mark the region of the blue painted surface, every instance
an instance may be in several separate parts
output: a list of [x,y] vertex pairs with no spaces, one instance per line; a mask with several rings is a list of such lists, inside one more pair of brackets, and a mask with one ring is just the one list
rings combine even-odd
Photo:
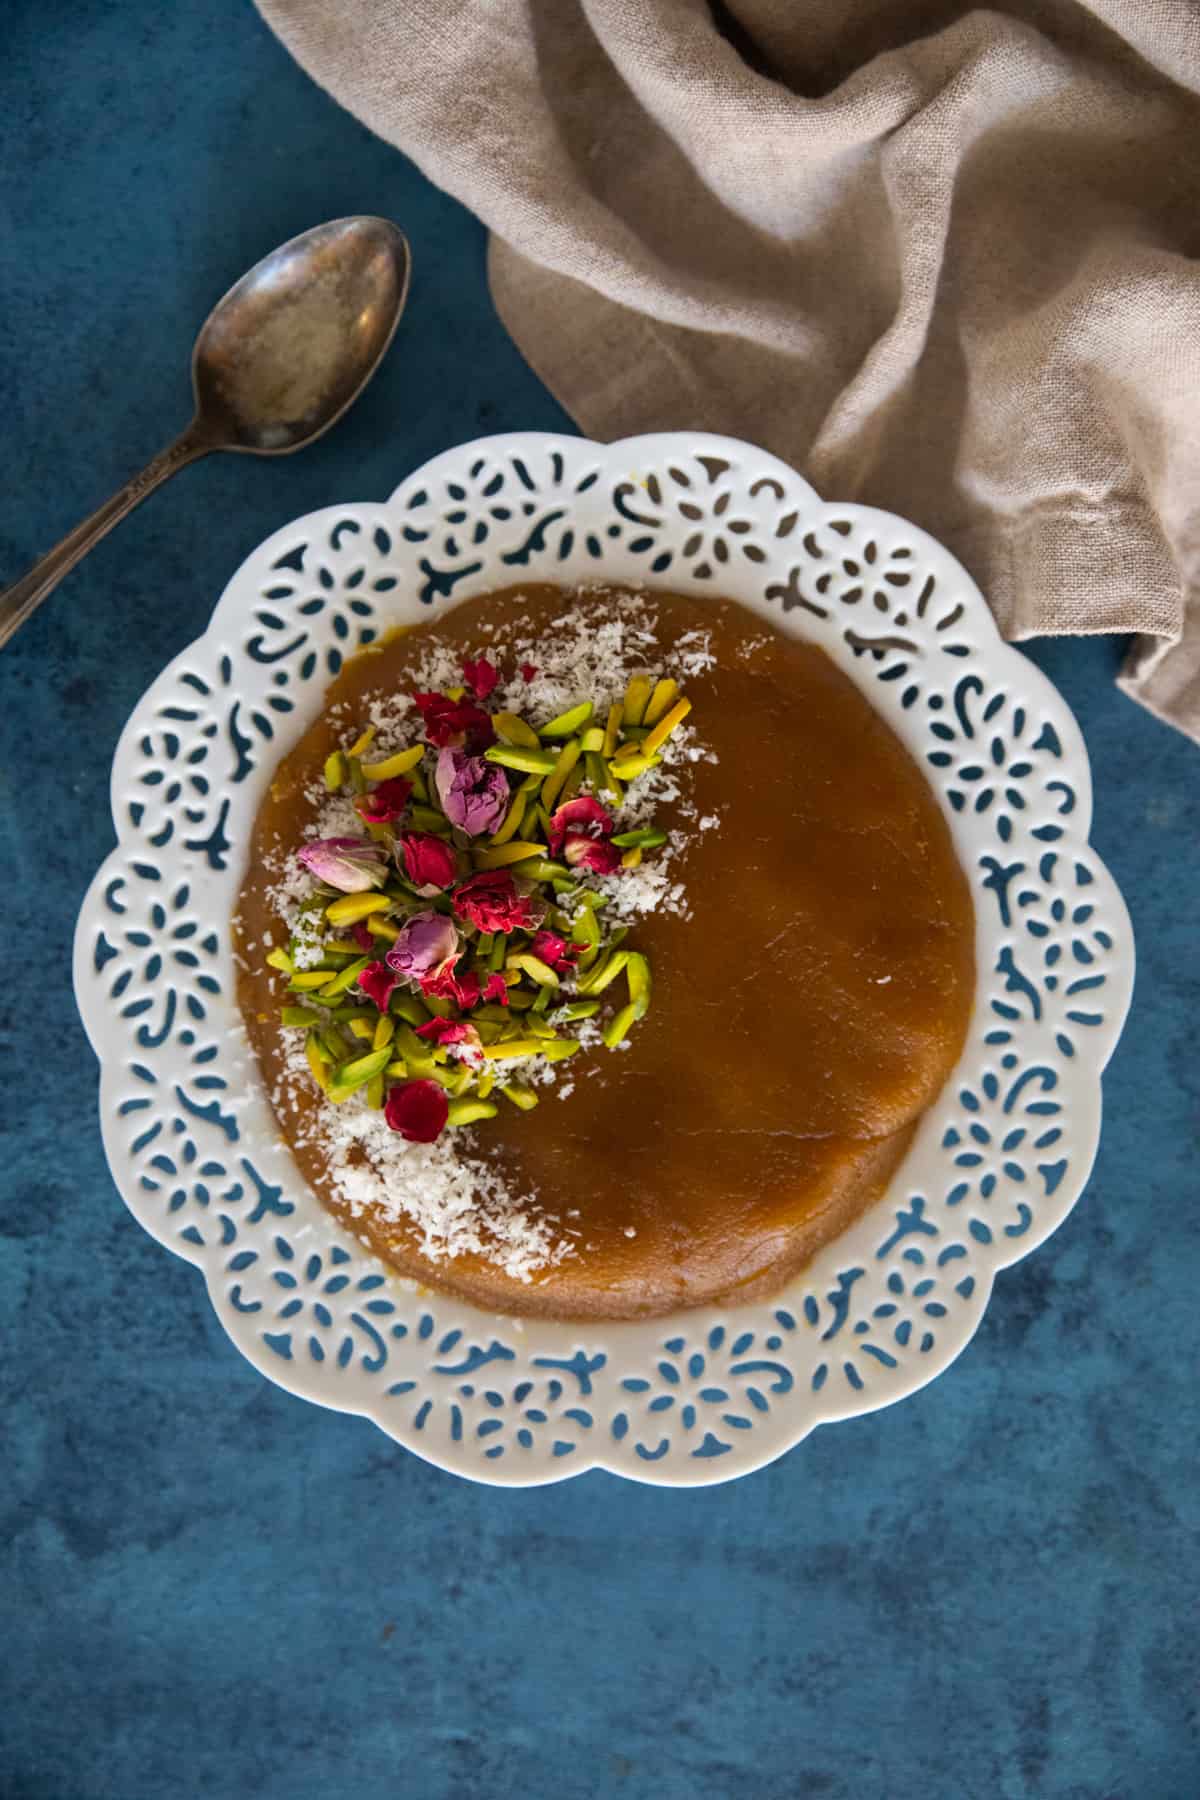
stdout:
[[2,994],[0,1352],[6,1435],[0,1477],[0,1793],[15,1800],[379,1796],[447,1800],[896,1796],[1173,1800],[1197,1793],[1197,1061],[1200,754],[1117,695],[1115,645],[1064,641],[1034,651],[1082,718],[1098,778],[1096,841],[1126,889],[1142,951],[1135,1013],[1106,1085],[1108,1120],[1094,1183],[1071,1221],[1046,1248],[1004,1278],[977,1339],[951,1374],[900,1408],[824,1432],[772,1469],[730,1488],[672,1496],[595,1477],[530,1494],[478,1490],[430,1470],[362,1423],[319,1412],[267,1385],[227,1345],[191,1272],[142,1235],[116,1200],[96,1133],[95,1069],[70,1001],[68,960],[74,915],[89,875],[110,844],[106,771],[122,721],[152,675],[203,627],[219,588],[244,554],[281,521],[335,499],[379,497],[424,457],[481,431],[565,423],[492,316],[480,228],[307,83],[241,0],[152,8],[121,0],[5,7],[0,147],[11,230],[0,238],[1,572],[14,574],[169,436],[185,416],[190,333],[216,294],[260,253],[307,224],[348,211],[383,211],[405,224],[417,253],[411,310],[381,379],[331,439],[288,463],[215,460],[186,472],[90,557],[0,661],[0,847],[12,945]]

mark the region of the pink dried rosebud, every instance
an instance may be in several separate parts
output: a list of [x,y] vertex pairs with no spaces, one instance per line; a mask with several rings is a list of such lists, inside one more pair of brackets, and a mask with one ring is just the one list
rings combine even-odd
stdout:
[[572,944],[559,934],[547,929],[537,931],[531,943],[531,954],[558,974],[567,973],[572,969],[581,952],[580,947]]
[[400,817],[405,809],[412,791],[412,783],[401,777],[394,777],[380,783],[367,794],[359,796],[355,801],[355,809],[366,823],[389,823]]
[[418,984],[448,968],[459,954],[459,942],[457,928],[449,917],[431,910],[416,914],[407,921],[386,954],[386,965],[401,979]]
[[386,861],[381,847],[367,840],[340,837],[311,841],[298,850],[298,859],[317,879],[346,893],[360,892],[383,887],[387,878]]
[[514,930],[533,930],[544,915],[542,904],[520,888],[511,873],[505,870],[479,872],[461,884],[452,895],[455,912],[484,932],[510,932]]
[[373,961],[360,971],[357,977],[357,985],[381,1012],[386,1012],[392,992],[398,984],[400,978],[390,971],[383,962]]
[[509,786],[502,769],[459,748],[447,747],[440,750],[435,775],[435,783],[443,811],[452,824],[473,837],[494,832],[504,820],[509,807]]
[[480,701],[487,699],[497,686],[499,679],[499,670],[485,656],[474,660],[467,658],[462,661],[462,668],[464,681],[476,699]]
[[451,846],[431,832],[405,832],[399,838],[405,873],[419,892],[426,897],[446,890],[457,877],[457,861]]
[[566,836],[562,849],[563,858],[571,867],[582,867],[599,874],[614,874],[622,868],[622,852],[605,839],[599,839],[577,831],[569,831]]
[[614,831],[614,821],[605,807],[591,797],[581,795],[557,808],[551,819],[549,837],[549,848],[551,857],[559,857],[568,833],[598,839],[608,839]]
[[463,1020],[435,1018],[416,1028],[416,1035],[430,1041],[437,1046],[456,1050],[468,1060],[482,1060],[482,1042],[474,1026]]
[[444,1089],[434,1080],[420,1079],[394,1085],[388,1092],[384,1112],[386,1122],[391,1129],[408,1141],[416,1143],[431,1143],[440,1135],[448,1120],[448,1100]]
[[483,749],[494,741],[495,733],[490,716],[478,706],[466,701],[456,702],[437,692],[414,693],[412,697],[422,716],[428,742],[435,747],[465,744],[473,750]]

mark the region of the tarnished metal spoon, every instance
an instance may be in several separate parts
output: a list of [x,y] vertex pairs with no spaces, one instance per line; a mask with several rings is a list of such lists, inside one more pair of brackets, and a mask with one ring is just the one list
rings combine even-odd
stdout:
[[323,224],[282,245],[248,272],[216,305],[196,340],[191,363],[196,412],[185,432],[0,596],[0,646],[10,638],[71,568],[149,493],[186,464],[218,449],[264,455],[286,455],[314,441],[344,413],[374,374],[393,337],[407,297],[411,257],[403,233],[386,219],[358,215]]

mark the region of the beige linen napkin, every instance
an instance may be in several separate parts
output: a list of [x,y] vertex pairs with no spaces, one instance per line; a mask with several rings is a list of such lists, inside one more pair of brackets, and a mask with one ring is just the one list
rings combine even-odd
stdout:
[[825,495],[890,507],[941,537],[975,574],[1007,634],[1139,633],[1121,683],[1153,711],[1200,738],[1200,138],[1200,7],[1195,0],[1012,0],[984,10],[945,0],[439,0],[258,0],[263,13],[312,76],[492,228],[491,285],[503,319],[530,362],[588,434],[606,439],[650,429],[705,427],[759,442],[802,470]]

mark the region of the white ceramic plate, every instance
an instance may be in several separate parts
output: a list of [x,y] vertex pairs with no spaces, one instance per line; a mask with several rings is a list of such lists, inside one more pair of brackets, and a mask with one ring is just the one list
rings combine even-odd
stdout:
[[[117,1188],[144,1229],[203,1272],[214,1308],[238,1349],[274,1382],[329,1407],[361,1414],[428,1461],[480,1481],[509,1485],[549,1482],[598,1466],[655,1485],[698,1485],[739,1476],[782,1454],[818,1425],[893,1403],[944,1370],[975,1332],[998,1270],[1034,1250],[1075,1205],[1095,1156],[1101,1113],[1100,1077],[1127,1012],[1135,960],[1129,920],[1114,883],[1088,845],[1092,793],[1086,751],[1068,708],[1035,667],[1001,641],[980,592],[942,547],[896,516],[823,502],[794,472],[759,450],[724,438],[670,433],[605,446],[542,434],[513,434],[458,447],[418,470],[385,503],[333,506],[279,530],[233,576],[206,632],[165,670],[133,712],[113,761],[112,808],[119,840],[83,904],[74,948],[77,1001],[101,1066],[101,1129]],[[978,991],[966,1047],[953,1078],[927,1116],[885,1199],[771,1302],[701,1309],[638,1324],[513,1322],[395,1280],[325,1213],[291,1163],[263,1094],[235,1006],[229,927],[252,821],[276,763],[310,725],[343,658],[384,630],[524,578],[571,583],[601,577],[737,598],[775,626],[817,642],[869,697],[923,767],[948,817],[977,908]]]

